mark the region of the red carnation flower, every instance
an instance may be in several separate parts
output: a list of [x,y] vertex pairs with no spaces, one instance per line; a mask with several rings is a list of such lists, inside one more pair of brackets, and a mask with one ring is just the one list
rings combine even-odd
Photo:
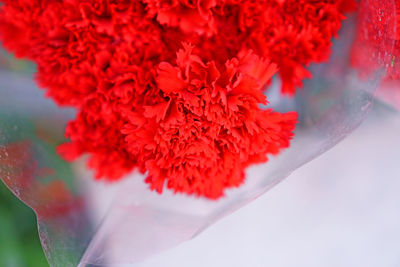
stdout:
[[205,63],[197,56],[192,54],[193,47],[186,44],[177,54],[177,67],[163,61],[158,67],[157,84],[163,95],[153,105],[144,107],[142,123],[127,123],[123,130],[131,153],[137,155],[142,168],[148,170],[148,177],[146,181],[154,189],[161,192],[165,183],[176,192],[184,192],[214,198],[221,197],[225,188],[241,185],[244,179],[244,168],[253,163],[265,162],[268,154],[276,154],[283,148],[288,147],[296,123],[297,113],[283,114],[261,109],[258,104],[268,104],[262,92],[263,86],[277,71],[276,65],[262,60],[257,56],[249,52],[227,61],[224,67],[219,69],[213,61]]
[[176,26],[180,28],[184,32],[195,32],[198,34],[214,35],[217,31],[212,10],[220,0],[197,0],[193,1],[185,0],[174,0],[170,1],[154,0],[143,0],[143,2],[147,4],[146,8],[150,17],[155,16],[157,20],[161,25]]

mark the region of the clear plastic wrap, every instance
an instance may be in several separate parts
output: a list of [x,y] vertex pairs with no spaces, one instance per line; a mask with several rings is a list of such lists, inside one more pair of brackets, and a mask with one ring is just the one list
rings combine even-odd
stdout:
[[[160,195],[147,189],[142,177],[128,177],[116,184],[105,184],[93,181],[91,172],[85,169],[82,161],[72,165],[63,161],[54,150],[61,141],[65,122],[74,115],[74,111],[59,108],[36,87],[30,75],[3,68],[0,73],[1,88],[0,93],[0,178],[18,198],[32,208],[37,215],[39,232],[44,251],[51,266],[105,266],[138,262],[192,238],[218,220],[252,201],[278,183],[296,169],[328,150],[354,130],[364,119],[371,107],[374,97],[374,93],[391,62],[396,28],[395,2],[386,0],[365,0],[360,3],[358,15],[347,19],[338,38],[334,42],[332,56],[328,63],[310,66],[313,76],[295,98],[276,98],[280,80],[276,80],[268,93],[268,98],[274,108],[281,111],[296,110],[299,115],[299,122],[291,147],[267,163],[248,168],[246,182],[242,187],[229,190],[226,196],[216,201],[173,194],[167,191]],[[354,54],[358,63],[368,55],[368,61],[364,64],[353,64],[350,56]],[[373,27],[376,19],[385,21],[385,27]],[[384,48],[375,44],[385,42]]]

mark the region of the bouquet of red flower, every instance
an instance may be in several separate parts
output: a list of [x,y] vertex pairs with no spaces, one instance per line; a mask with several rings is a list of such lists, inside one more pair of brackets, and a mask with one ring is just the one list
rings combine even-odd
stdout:
[[311,73],[305,68],[311,63],[323,62],[329,58],[332,38],[337,35],[346,12],[355,11],[356,4],[353,0],[319,1],[276,0],[262,1],[232,1],[228,0],[168,1],[153,0],[131,1],[71,1],[4,1],[1,11],[0,34],[4,46],[19,57],[33,60],[37,65],[37,82],[60,106],[74,106],[78,112],[76,118],[68,123],[65,135],[72,141],[59,147],[59,151],[65,159],[72,160],[83,154],[89,154],[88,166],[94,169],[98,179],[117,180],[135,169],[147,174],[146,181],[152,189],[162,192],[164,185],[175,191],[215,198],[221,197],[224,189],[242,184],[244,179],[244,169],[251,164],[266,162],[268,153],[275,155],[288,146],[296,124],[296,112],[281,113],[260,106],[268,103],[264,94],[273,75],[280,74],[283,94],[294,95],[297,87],[301,87],[304,78],[311,78]]
[[[44,186],[38,177],[52,177],[60,172],[43,168],[57,157],[53,150],[65,160],[72,161],[85,154],[88,167],[94,171],[96,180],[118,181],[134,172],[143,174],[151,189],[161,193],[166,186],[170,191],[220,200],[211,202],[200,199],[150,195],[137,186],[124,188],[120,197],[121,203],[150,207],[155,203],[180,209],[179,214],[184,214],[200,202],[206,205],[208,211],[187,228],[190,235],[262,193],[295,169],[333,146],[361,122],[372,101],[371,94],[387,68],[390,75],[397,75],[392,52],[397,37],[395,2],[376,0],[355,1],[351,0],[265,0],[255,1],[233,0],[83,0],[0,0],[0,43],[18,58],[30,60],[36,64],[35,81],[59,107],[75,109],[74,115],[67,124],[65,136],[69,141],[55,140],[44,127],[29,128],[29,140],[33,140],[34,146],[8,137],[0,141],[0,168],[0,178],[36,211],[47,236],[43,239],[51,243],[58,241],[56,227],[75,234],[66,238],[73,243],[47,251],[50,256],[67,254],[63,249],[75,247],[80,257],[73,262],[93,263],[106,262],[97,253],[104,250],[103,243],[111,242],[123,250],[125,239],[127,229],[122,226],[110,237],[113,220],[121,215],[117,201],[108,218],[93,238],[91,231],[83,231],[88,224],[86,195],[78,190],[69,190],[68,183],[51,183]],[[132,216],[149,228],[159,223],[152,219],[156,213],[149,212],[149,216]],[[240,187],[234,197],[221,198],[229,187]],[[12,97],[4,95],[0,103],[7,110]],[[170,224],[188,223],[178,215]],[[152,251],[157,240],[149,240],[146,248]],[[59,160],[58,170],[67,170],[65,162]],[[117,257],[122,260],[136,256],[129,253]],[[0,124],[0,130],[12,128]],[[92,240],[90,247],[85,247],[88,240]],[[36,160],[38,154],[47,156]],[[244,184],[246,171],[250,174]],[[52,258],[53,265],[60,261]],[[52,112],[61,112],[53,107]]]

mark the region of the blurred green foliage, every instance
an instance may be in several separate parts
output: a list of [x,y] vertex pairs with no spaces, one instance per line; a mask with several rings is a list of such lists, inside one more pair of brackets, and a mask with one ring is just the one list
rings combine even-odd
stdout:
[[48,264],[45,257],[39,240],[37,228],[36,219],[34,212],[14,196],[0,180],[0,266],[5,267],[37,267],[48,266]]

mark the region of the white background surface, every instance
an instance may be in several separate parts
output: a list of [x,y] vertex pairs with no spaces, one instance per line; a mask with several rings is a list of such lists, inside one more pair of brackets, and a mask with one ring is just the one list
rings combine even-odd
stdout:
[[135,266],[140,267],[215,267],[265,267],[269,266],[278,267],[396,267],[400,266],[400,116],[380,108],[353,134],[331,150],[297,171],[287,179],[257,200],[217,223],[195,238]]

